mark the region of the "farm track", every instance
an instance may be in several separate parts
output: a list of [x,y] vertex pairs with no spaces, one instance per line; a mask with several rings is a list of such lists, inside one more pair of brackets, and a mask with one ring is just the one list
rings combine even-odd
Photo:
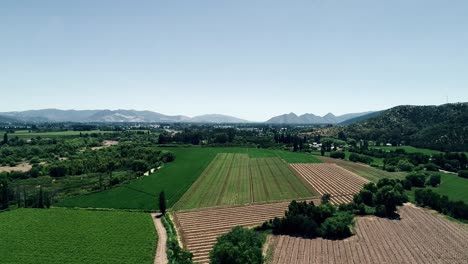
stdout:
[[321,195],[329,193],[331,196],[331,202],[334,204],[347,203],[352,201],[353,195],[357,193],[361,190],[363,185],[369,182],[368,180],[363,178],[358,175],[340,167],[335,164],[325,163],[321,164],[299,163],[294,164],[290,164],[291,169]]
[[[193,260],[200,263],[209,263],[209,254],[218,237],[230,231],[233,227],[238,226],[250,227],[259,225],[266,221],[275,217],[282,217],[290,202],[280,202],[278,203],[272,203],[256,204],[245,206],[203,209],[195,211],[185,211],[176,212],[174,218],[183,242],[185,248],[192,252],[194,256]],[[315,204],[320,201],[314,200]]]
[[413,264],[436,263],[468,263],[468,253],[466,249],[468,238],[468,227],[462,224],[451,222],[441,216],[431,211],[406,204],[399,209],[401,220],[392,220],[374,217],[361,217],[357,219],[356,234],[348,239],[332,241],[320,238],[314,239],[307,239],[284,236],[274,236],[273,241],[275,248],[274,257],[272,263],[338,263],[342,264],[355,263],[406,263]]

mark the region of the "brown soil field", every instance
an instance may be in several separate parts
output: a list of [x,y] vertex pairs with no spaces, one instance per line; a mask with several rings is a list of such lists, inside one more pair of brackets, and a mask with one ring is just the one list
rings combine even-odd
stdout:
[[321,156],[317,156],[320,160],[326,163],[331,163],[336,164],[341,167],[369,180],[377,182],[380,178],[391,178],[402,179],[408,174],[405,172],[389,172],[369,166],[364,164],[352,162],[344,160]]
[[29,164],[25,163],[21,163],[16,166],[12,167],[8,166],[4,166],[0,167],[0,172],[6,172],[17,171],[26,172],[28,171],[33,167]]
[[342,264],[369,263],[406,263],[415,264],[438,263],[468,263],[468,225],[449,221],[442,216],[432,211],[407,204],[399,209],[401,220],[392,220],[374,217],[358,217],[354,236],[344,240],[306,239],[286,236],[273,236],[274,257],[271,263],[338,263]]
[[[259,225],[266,221],[275,217],[282,217],[290,202],[282,202],[280,203],[273,203],[257,204],[246,206],[215,208],[178,212],[174,213],[174,220],[181,238],[183,246],[194,254],[193,260],[198,263],[209,263],[209,253],[216,242],[216,238],[228,232],[235,226],[253,227]],[[313,201],[318,204],[318,200]]]
[[290,164],[291,169],[298,175],[304,179],[304,181],[311,185],[320,195],[326,194],[330,194],[332,198],[331,203],[335,204],[351,202],[354,194],[358,193],[362,188],[363,185],[370,181],[335,164],[327,163],[296,163],[294,164]]

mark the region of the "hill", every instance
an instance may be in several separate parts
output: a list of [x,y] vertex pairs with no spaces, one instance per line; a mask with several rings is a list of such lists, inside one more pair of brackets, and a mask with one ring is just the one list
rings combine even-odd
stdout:
[[352,113],[336,116],[331,113],[329,113],[321,117],[310,113],[308,113],[298,116],[294,113],[285,114],[271,118],[265,123],[276,124],[336,124],[355,118],[370,114],[374,112],[363,112],[361,113]]
[[356,117],[340,122],[338,125],[343,125],[341,126],[350,125],[359,122],[367,120],[378,116],[384,112],[382,111],[377,111],[375,112],[371,112],[371,113]]
[[347,136],[351,138],[373,140],[382,143],[390,143],[395,146],[400,144],[423,148],[432,149],[443,151],[468,151],[468,103],[457,103],[455,104],[446,104],[438,106],[414,106],[408,105],[398,106],[385,111],[376,117],[353,124],[344,129]]

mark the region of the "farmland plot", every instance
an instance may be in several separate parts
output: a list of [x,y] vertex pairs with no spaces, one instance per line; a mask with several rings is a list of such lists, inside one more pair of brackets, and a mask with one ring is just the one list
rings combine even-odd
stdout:
[[[202,209],[197,211],[175,212],[174,219],[180,234],[184,247],[194,254],[194,261],[201,263],[208,263],[209,253],[216,242],[216,238],[228,232],[235,226],[241,226],[250,227],[259,225],[264,222],[275,217],[282,217],[290,202],[282,202],[280,203],[257,204],[246,206]],[[313,201],[318,204],[317,200]]]
[[296,164],[290,164],[290,167],[318,192],[321,195],[329,193],[332,197],[331,202],[337,204],[351,202],[354,194],[358,193],[363,188],[361,187],[369,181],[334,164],[306,164],[298,163]]
[[466,249],[468,238],[468,231],[467,227],[457,223],[448,221],[439,215],[427,210],[410,205],[406,205],[400,208],[401,220],[391,220],[383,218],[369,217],[358,218],[356,226],[356,235],[344,240],[309,239],[297,238],[286,236],[274,236],[275,249],[273,263],[305,263],[400,263],[467,263],[468,253]]
[[176,204],[174,209],[188,209],[230,205],[239,205],[257,202],[286,200],[311,197],[315,194],[295,175],[282,160],[277,157],[265,158],[250,158],[247,154],[231,153],[219,153],[205,170],[199,178]]

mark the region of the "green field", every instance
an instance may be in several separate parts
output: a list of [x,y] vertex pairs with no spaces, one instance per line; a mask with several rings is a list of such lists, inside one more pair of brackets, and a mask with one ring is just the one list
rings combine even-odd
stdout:
[[[462,178],[454,174],[440,172],[441,178],[441,182],[440,186],[436,187],[425,187],[431,189],[435,192],[440,194],[448,196],[450,200],[455,200],[453,201],[461,200],[468,204],[468,179]],[[414,188],[407,193],[410,198],[410,200],[414,201],[414,192],[416,188]]]
[[80,133],[84,134],[99,133],[97,134],[109,133],[113,133],[116,131],[103,131],[99,130],[83,131],[68,131],[46,132],[30,132],[27,130],[19,130],[14,133],[7,134],[11,138],[16,137],[16,136],[20,138],[34,138],[39,136],[42,137],[55,137],[72,136],[76,136],[80,135]]
[[236,153],[219,153],[189,190],[175,206],[175,209],[188,209],[228,205],[238,205],[250,203],[309,197],[314,195],[288,167],[287,164],[278,157],[257,158],[253,158],[246,154]]
[[378,147],[371,147],[376,149],[391,150],[393,151],[397,149],[402,149],[406,151],[408,153],[422,153],[428,155],[432,155],[441,153],[440,151],[432,150],[428,149],[418,148],[410,146],[382,146]]
[[289,162],[321,162],[314,156],[309,154],[288,152],[287,151],[263,149],[245,148],[203,148],[197,147],[179,148],[176,147],[172,148],[163,148],[174,152],[176,157],[175,161],[164,165],[159,171],[146,177],[143,177],[131,183],[100,192],[69,198],[59,202],[55,206],[73,207],[111,208],[124,209],[158,210],[157,199],[159,192],[164,190],[168,201],[168,206],[172,207],[197,179],[218,153],[244,153],[253,158],[264,157],[277,157]]
[[157,237],[153,222],[149,214],[112,211],[94,211],[63,209],[18,209],[11,211],[0,213],[0,262],[5,264],[10,263],[45,263],[49,264],[58,263],[153,263],[155,250],[157,242]]

